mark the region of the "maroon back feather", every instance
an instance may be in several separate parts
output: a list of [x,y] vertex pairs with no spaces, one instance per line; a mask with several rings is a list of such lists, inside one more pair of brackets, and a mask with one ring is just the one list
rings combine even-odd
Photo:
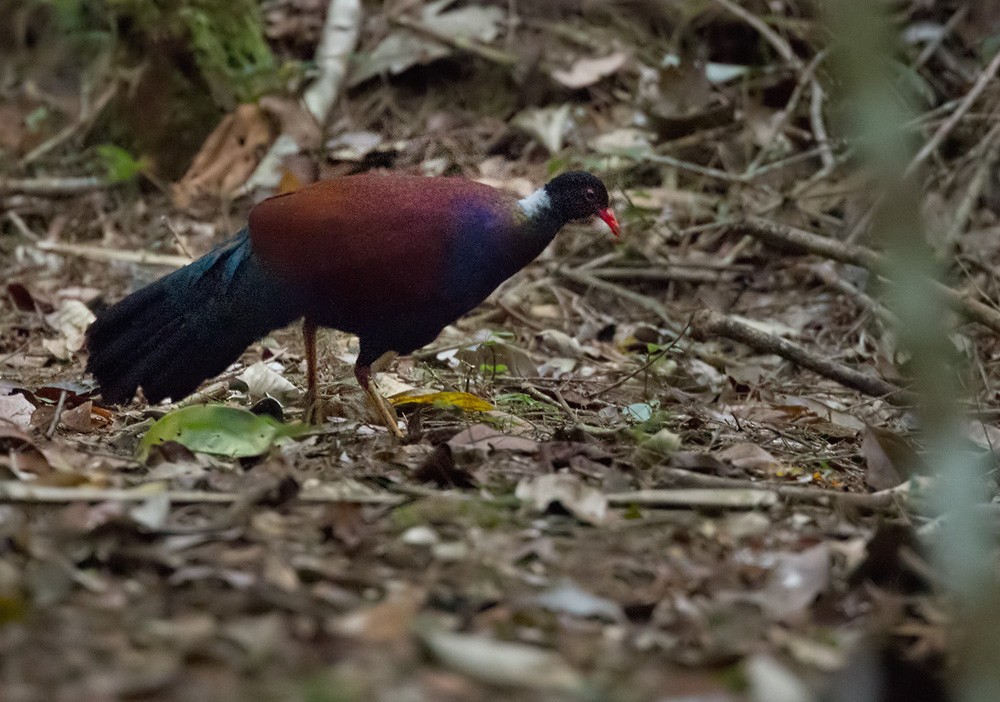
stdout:
[[249,224],[254,252],[269,269],[288,278],[312,294],[333,304],[390,316],[414,310],[422,301],[432,301],[438,294],[450,248],[462,233],[463,218],[470,206],[488,209],[512,223],[517,200],[494,188],[468,180],[397,175],[373,175],[365,174],[318,182],[300,190],[263,201],[250,212]]

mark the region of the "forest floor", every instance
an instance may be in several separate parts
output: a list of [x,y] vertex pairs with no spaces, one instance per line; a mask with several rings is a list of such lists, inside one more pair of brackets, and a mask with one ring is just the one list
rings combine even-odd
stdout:
[[[923,507],[907,367],[871,269],[871,185],[837,131],[820,21],[789,3],[719,2],[694,10],[684,2],[580,7],[571,1],[536,11],[507,2],[370,9],[361,28],[360,65],[332,112],[325,138],[284,162],[284,186],[376,168],[476,178],[524,194],[570,166],[604,176],[625,233],[616,242],[603,225],[567,227],[543,255],[425,349],[388,365],[378,382],[397,407],[406,436],[399,442],[377,423],[351,373],[356,340],[333,330],[321,335],[321,388],[329,399],[329,421],[246,458],[225,458],[168,442],[137,458],[141,437],[176,404],[104,406],[84,368],[83,332],[95,311],[202,253],[241,227],[254,200],[205,166],[164,174],[142,161],[136,178],[117,184],[84,172],[75,150],[101,143],[100,109],[116,109],[124,87],[96,86],[86,105],[50,64],[2,85],[0,208],[0,696],[4,702],[43,700],[676,700],[712,702],[865,699],[859,689],[880,677],[899,699],[943,700],[954,634],[938,574],[916,534],[932,521]],[[978,52],[1000,33],[1000,12],[983,2],[906,5],[898,14],[900,78],[917,87],[923,113],[909,128],[924,145],[923,204],[932,246],[953,260],[948,279],[964,319],[951,337],[966,366],[967,440],[985,454],[997,437],[1000,272],[998,62]],[[289,327],[250,347],[239,363],[181,405],[223,404],[298,420],[305,379],[301,332]],[[319,34],[326,2],[268,2],[265,25],[274,50],[309,57]],[[215,162],[238,163],[243,141],[210,153]],[[55,118],[38,133],[27,128],[42,103]],[[394,37],[392,76],[378,51]],[[13,42],[9,51],[24,60],[34,48]],[[256,112],[236,126],[252,132]]]

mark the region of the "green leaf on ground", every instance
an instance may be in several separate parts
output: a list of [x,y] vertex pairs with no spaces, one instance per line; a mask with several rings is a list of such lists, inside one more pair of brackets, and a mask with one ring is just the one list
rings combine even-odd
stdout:
[[153,446],[168,441],[173,441],[181,444],[193,451],[231,457],[245,457],[261,455],[283,439],[294,438],[308,431],[310,427],[302,423],[283,424],[267,416],[257,415],[243,409],[220,405],[199,405],[182,408],[169,413],[153,424],[140,442],[137,451],[138,460],[145,462]]

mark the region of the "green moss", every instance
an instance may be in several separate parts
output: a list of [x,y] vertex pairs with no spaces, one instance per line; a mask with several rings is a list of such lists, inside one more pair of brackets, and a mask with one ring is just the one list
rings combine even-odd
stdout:
[[278,64],[265,39],[263,21],[258,3],[250,0],[106,0],[109,10],[117,16],[120,23],[134,26],[135,31],[157,44],[179,40],[188,48],[216,103],[227,110],[238,103],[252,100],[276,88],[280,81]]

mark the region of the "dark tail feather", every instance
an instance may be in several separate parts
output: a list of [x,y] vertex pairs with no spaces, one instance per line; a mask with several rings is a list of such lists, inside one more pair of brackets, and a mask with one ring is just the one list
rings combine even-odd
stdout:
[[87,368],[99,381],[104,399],[114,404],[129,401],[140,386],[151,403],[167,397],[178,400],[192,393],[203,381],[218,374],[238,358],[249,345],[272,330],[286,325],[302,315],[303,305],[274,274],[266,272],[251,251],[248,233],[245,229],[228,242],[189,265],[136,292],[100,314],[87,333],[89,356]]

